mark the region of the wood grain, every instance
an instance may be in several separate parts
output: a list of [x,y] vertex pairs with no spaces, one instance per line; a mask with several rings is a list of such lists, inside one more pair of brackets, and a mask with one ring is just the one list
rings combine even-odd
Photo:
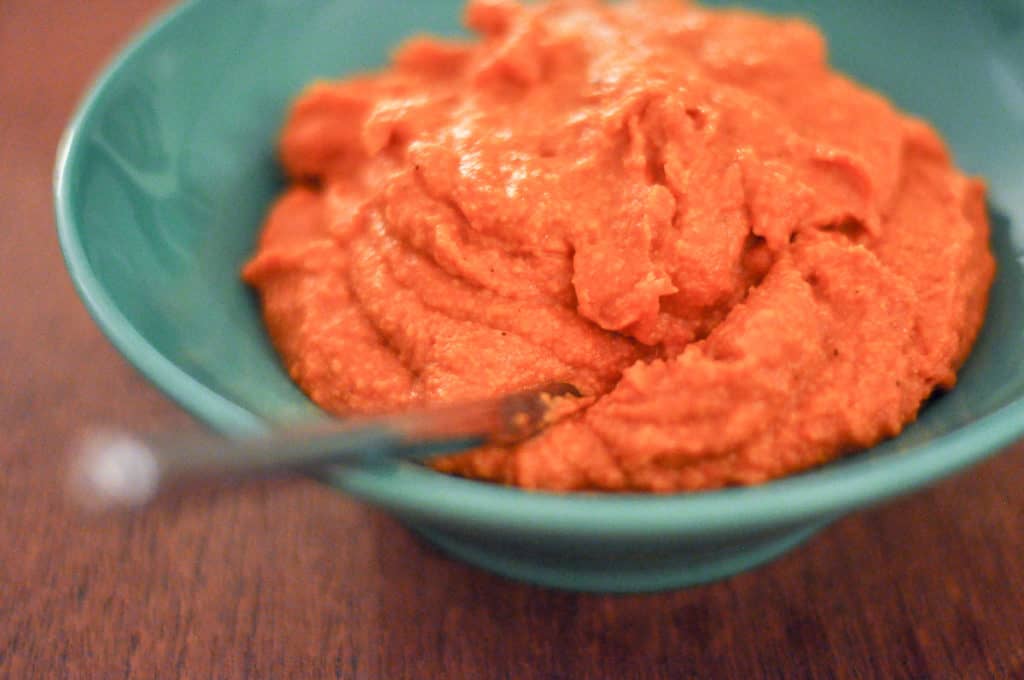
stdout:
[[1024,678],[1024,445],[929,490],[841,521],[804,547],[761,569],[711,586],[649,596],[614,597],[561,593],[517,584],[447,559],[377,512],[303,480],[212,490],[119,521],[86,521],[65,508],[55,479],[55,462],[71,437],[88,423],[103,422],[150,429],[190,425],[188,419],[122,361],[91,323],[64,273],[52,222],[50,175],[59,133],[84,87],[117,46],[163,3],[143,0],[0,0],[0,619],[0,677],[7,678],[769,678]]

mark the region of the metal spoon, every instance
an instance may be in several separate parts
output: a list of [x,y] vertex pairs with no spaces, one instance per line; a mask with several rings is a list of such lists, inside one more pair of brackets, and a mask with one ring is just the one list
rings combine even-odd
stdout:
[[282,471],[303,471],[327,465],[364,465],[401,460],[424,460],[439,454],[471,448],[487,442],[512,443],[527,438],[546,425],[550,408],[556,397],[581,395],[575,387],[566,383],[552,383],[527,391],[486,400],[430,408],[384,416],[320,421],[311,424],[270,431],[264,435],[245,439],[229,439],[207,434],[180,436],[145,437],[121,430],[95,430],[82,439],[72,452],[69,470],[69,487],[73,497],[81,506],[94,510],[141,506],[154,499],[164,488],[213,477],[262,475]]

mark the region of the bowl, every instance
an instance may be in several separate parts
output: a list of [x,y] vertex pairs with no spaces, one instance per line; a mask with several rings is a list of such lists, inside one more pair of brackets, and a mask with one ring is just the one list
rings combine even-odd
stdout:
[[[160,19],[117,57],[89,92],[63,138],[55,174],[58,227],[68,269],[86,306],[114,345],[152,382],[199,419],[229,436],[241,436],[317,412],[286,376],[264,332],[255,298],[239,279],[239,268],[252,250],[265,211],[282,184],[273,149],[289,101],[312,78],[338,76],[383,65],[391,48],[414,32],[460,35],[458,2],[405,3],[400,0],[249,0],[245,3],[209,1],[187,2]],[[783,554],[843,514],[921,487],[998,451],[1024,435],[1024,147],[1024,6],[1012,3],[852,3],[836,0],[808,4],[780,1],[749,4],[769,11],[800,12],[825,30],[835,65],[937,125],[950,143],[962,168],[989,179],[994,248],[999,267],[985,327],[954,391],[930,401],[916,422],[895,440],[812,471],[756,487],[663,496],[535,493],[446,476],[414,464],[323,471],[320,480],[381,508],[450,554],[508,576],[554,587],[603,591],[641,591],[677,587],[721,578]]]

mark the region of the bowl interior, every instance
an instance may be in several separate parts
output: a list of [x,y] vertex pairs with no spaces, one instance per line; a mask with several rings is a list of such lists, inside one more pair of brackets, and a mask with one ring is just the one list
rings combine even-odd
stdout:
[[[174,11],[122,54],[94,87],[68,132],[58,164],[57,206],[62,242],[71,273],[88,306],[109,337],[136,366],[187,409],[216,428],[232,434],[255,431],[265,423],[317,413],[282,370],[262,328],[255,297],[239,281],[238,270],[252,248],[263,214],[281,185],[273,145],[288,101],[312,78],[337,76],[383,65],[391,48],[412,33],[461,34],[459,2],[408,3],[399,1],[253,0],[243,3],[191,2]],[[762,521],[841,510],[927,482],[1009,443],[1024,433],[1024,328],[1020,322],[1024,288],[1024,11],[1019,4],[945,0],[929,3],[851,3],[835,0],[807,4],[783,0],[748,5],[808,16],[826,31],[835,65],[935,124],[945,135],[963,168],[988,178],[998,274],[984,331],[955,391],[934,399],[903,435],[868,452],[795,477],[756,488],[662,498],[559,498],[450,479],[413,466],[335,474],[334,483],[404,511],[457,515],[470,506],[495,521],[539,521],[554,514],[567,526],[572,522],[632,530],[639,520],[650,530],[681,523]]]

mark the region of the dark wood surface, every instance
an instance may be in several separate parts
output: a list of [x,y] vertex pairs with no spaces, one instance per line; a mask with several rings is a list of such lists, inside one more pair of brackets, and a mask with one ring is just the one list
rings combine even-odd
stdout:
[[658,595],[617,597],[554,592],[515,583],[447,559],[378,512],[305,481],[280,481],[205,492],[117,521],[85,520],[65,507],[54,466],[71,437],[97,421],[150,430],[192,426],[190,420],[127,365],[93,326],[64,272],[52,221],[50,176],[58,137],[84,87],[118,45],[163,3],[144,0],[0,0],[0,678],[316,678],[1024,678],[1024,449],[1022,445],[932,489],[840,521],[811,542],[766,567],[713,585]]

